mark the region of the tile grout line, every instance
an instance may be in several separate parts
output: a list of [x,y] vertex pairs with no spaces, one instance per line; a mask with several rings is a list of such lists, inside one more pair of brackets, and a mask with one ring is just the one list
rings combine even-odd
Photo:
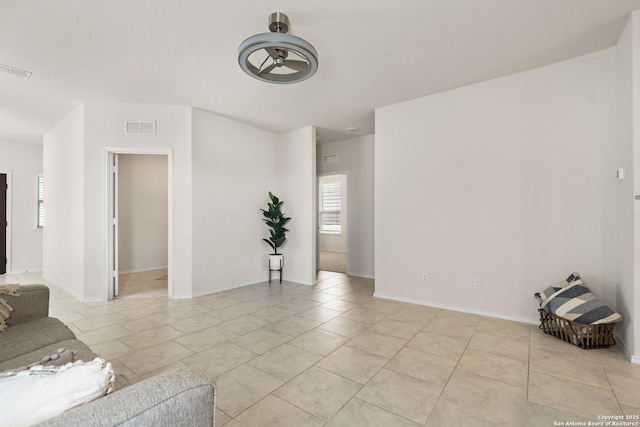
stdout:
[[[257,317],[271,323],[238,336],[235,339],[264,328],[291,336],[289,340],[279,344],[262,353],[219,375],[223,375],[242,365],[249,365],[269,375],[267,371],[249,364],[254,360],[271,351],[285,345],[290,345],[303,351],[307,351],[290,343],[294,340],[310,332],[315,331],[330,333],[347,340],[326,355],[321,355],[311,352],[321,358],[291,379],[287,381],[241,412],[236,417],[246,412],[252,407],[271,395],[292,405],[315,419],[319,419],[304,409],[275,395],[276,392],[293,380],[308,371],[311,367],[315,367],[360,385],[358,389],[329,419],[327,423],[331,422],[348,404],[359,398],[355,397],[384,369],[388,369],[389,362],[395,357],[406,347],[425,354],[438,355],[438,353],[430,353],[417,348],[407,347],[416,336],[425,331],[434,319],[447,317],[441,315],[449,312],[440,310],[423,326],[409,338],[398,337],[387,332],[376,330],[376,332],[386,336],[402,339],[406,341],[391,357],[385,357],[386,363],[368,378],[364,385],[349,379],[340,374],[336,374],[317,365],[340,349],[346,347],[359,350],[377,356],[378,354],[349,345],[356,337],[371,331],[380,323],[388,319],[401,308],[408,304],[401,304],[399,308],[391,312],[381,311],[386,316],[371,324],[365,323],[368,327],[352,337],[346,337],[320,328],[328,323],[339,318],[359,322],[359,320],[350,319],[344,315],[354,310],[368,310],[377,311],[374,305],[366,306],[380,300],[370,296],[372,285],[361,285],[360,282],[350,288],[348,278],[340,282],[331,277],[318,281],[321,285],[323,280],[336,282],[329,285],[324,284],[321,288],[311,287],[313,292],[307,292],[307,288],[295,287],[279,287],[277,291],[270,290],[266,291],[260,284],[252,285],[247,289],[239,290],[233,290],[223,291],[218,298],[205,300],[218,308],[212,308],[199,301],[200,297],[194,298],[194,304],[199,305],[208,311],[199,314],[210,316],[221,324],[246,316],[255,316],[256,312],[274,307],[280,306],[284,309],[288,308],[285,304],[294,305],[296,299],[311,301],[314,305],[304,309],[287,315],[277,321]],[[154,306],[162,310],[164,314],[174,319],[168,324],[158,325],[136,331],[132,330],[129,336],[141,333],[165,326],[170,326],[174,323],[193,318],[197,316],[183,317],[179,315],[175,317],[171,315],[171,307],[169,301],[155,298],[148,303],[139,303],[135,298],[118,300],[118,306],[112,306],[93,304],[79,304],[73,299],[65,298],[63,293],[52,294],[54,306],[50,309],[63,317],[73,318],[75,315],[80,317],[66,324],[72,326],[84,334],[101,328],[90,329],[85,331],[77,326],[75,322],[80,324],[84,321],[98,318],[102,317],[106,319],[111,315],[135,312],[143,307],[150,313],[133,320],[144,319],[153,314]],[[316,308],[322,308],[337,311],[339,315],[301,333],[291,334],[273,329],[274,324],[291,317],[296,316],[303,312]],[[446,381],[439,392],[434,404],[424,425],[433,419],[433,410],[440,402],[444,401],[444,391],[449,385],[454,374],[463,372],[485,380],[492,380],[502,384],[514,386],[513,384],[492,378],[461,370],[461,362],[465,354],[470,354],[472,340],[478,333],[483,318],[475,324],[472,335],[466,342],[463,349]],[[528,352],[526,360],[527,366],[527,374],[525,390],[525,402],[524,415],[525,423],[530,423],[529,417],[533,415],[529,409],[529,401],[532,375],[537,374],[537,370],[533,372],[531,363],[533,358],[532,347],[533,340],[538,338],[531,326],[527,331],[527,344]],[[622,405],[614,389],[609,375],[603,368],[603,358],[596,354],[596,358],[600,370],[604,373],[608,386],[599,387],[577,380],[568,379],[562,376],[554,376],[564,382],[584,385],[610,391],[615,399],[617,406],[622,410]],[[247,313],[234,316],[226,320],[215,316],[215,312],[235,308],[248,309]],[[233,340],[227,340],[222,343],[218,343],[209,348],[199,351],[187,349],[192,354],[183,357],[175,363],[183,363],[188,358],[202,353]],[[203,331],[209,327],[186,333],[179,329],[180,336],[153,345],[159,345],[169,342],[173,342],[179,345],[175,340],[184,336]],[[337,310],[322,305],[332,302],[336,304],[340,301],[350,308]],[[523,360],[496,352],[472,349],[493,356],[506,357],[519,361]],[[138,375],[119,359],[125,355],[142,351],[134,349],[114,359],[130,370],[132,374]],[[111,342],[119,342],[126,346],[121,340],[124,336],[111,339],[91,345],[94,346]],[[403,416],[385,409],[376,404],[365,401],[367,403],[393,415]],[[138,377],[145,377],[161,371],[172,364],[172,362],[150,373]],[[325,292],[335,287],[340,296]],[[113,323],[127,329],[125,320]],[[391,370],[393,372],[403,376],[420,379],[411,375]],[[228,417],[229,422],[235,418],[230,416],[220,409],[215,408]],[[321,294],[333,297],[325,301]],[[85,328],[91,328],[92,322],[87,322]],[[321,300],[313,299],[311,295],[317,295]],[[233,304],[227,306],[225,300],[227,299]],[[305,320],[318,321],[317,319],[300,318]],[[176,305],[176,310],[186,306]],[[555,408],[567,412],[572,412],[566,409]],[[92,313],[103,313],[95,317]],[[348,293],[342,293],[345,289],[349,289]],[[491,332],[486,333],[499,337]],[[219,305],[213,302],[219,300]],[[54,307],[61,307],[56,311]],[[536,341],[537,347],[541,344]],[[221,330],[226,330],[218,325]],[[245,308],[241,306],[246,303]],[[112,326],[108,324],[105,328]],[[539,347],[536,351],[541,351]],[[508,341],[507,337],[504,342]]]

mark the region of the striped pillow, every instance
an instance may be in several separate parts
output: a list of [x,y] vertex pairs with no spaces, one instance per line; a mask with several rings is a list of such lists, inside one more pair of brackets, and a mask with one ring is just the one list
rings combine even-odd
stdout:
[[576,281],[580,281],[582,283],[579,273],[575,272],[568,276],[566,280],[563,280],[554,285],[548,287],[544,290],[538,293],[535,293],[534,296],[542,303],[547,299],[553,294],[563,288]]
[[598,299],[581,281],[573,281],[569,286],[562,288],[547,299],[541,306],[548,312],[564,318],[568,320],[583,324],[599,324],[617,322],[621,320],[621,316],[610,308],[603,302]]

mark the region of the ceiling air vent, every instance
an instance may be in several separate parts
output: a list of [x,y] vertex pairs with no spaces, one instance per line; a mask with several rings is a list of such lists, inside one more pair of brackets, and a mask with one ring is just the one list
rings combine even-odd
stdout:
[[338,153],[335,153],[331,154],[327,154],[322,156],[322,163],[325,164],[339,163],[339,160]]
[[125,121],[125,134],[130,135],[156,135],[156,121]]
[[0,74],[4,74],[19,78],[25,79],[26,80],[30,78],[32,74],[31,72],[23,70],[17,69],[17,68],[1,64],[0,65]]

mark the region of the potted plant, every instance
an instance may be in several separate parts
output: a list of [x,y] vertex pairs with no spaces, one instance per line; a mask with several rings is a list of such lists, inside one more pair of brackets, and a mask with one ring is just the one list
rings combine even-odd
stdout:
[[262,239],[273,249],[274,253],[269,255],[269,283],[271,280],[271,271],[280,271],[280,282],[282,280],[283,255],[278,253],[278,248],[282,246],[286,240],[286,234],[289,230],[284,226],[291,218],[285,216],[281,209],[283,202],[270,192],[269,193],[270,202],[268,202],[268,209],[261,209],[265,218],[263,219],[269,228],[270,237]]

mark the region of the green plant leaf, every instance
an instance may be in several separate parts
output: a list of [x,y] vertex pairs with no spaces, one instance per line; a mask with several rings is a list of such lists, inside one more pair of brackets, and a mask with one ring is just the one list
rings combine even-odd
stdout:
[[286,240],[286,234],[289,230],[283,226],[292,218],[287,217],[281,212],[281,208],[284,202],[282,201],[271,192],[268,192],[270,201],[267,204],[268,210],[261,209],[263,216],[263,220],[269,228],[269,233],[270,237],[267,239],[262,239],[273,249],[275,254],[277,254],[277,248],[283,245]]
[[267,239],[263,239],[264,241],[268,243],[271,248],[275,250],[274,251],[276,250],[276,246],[272,242]]

